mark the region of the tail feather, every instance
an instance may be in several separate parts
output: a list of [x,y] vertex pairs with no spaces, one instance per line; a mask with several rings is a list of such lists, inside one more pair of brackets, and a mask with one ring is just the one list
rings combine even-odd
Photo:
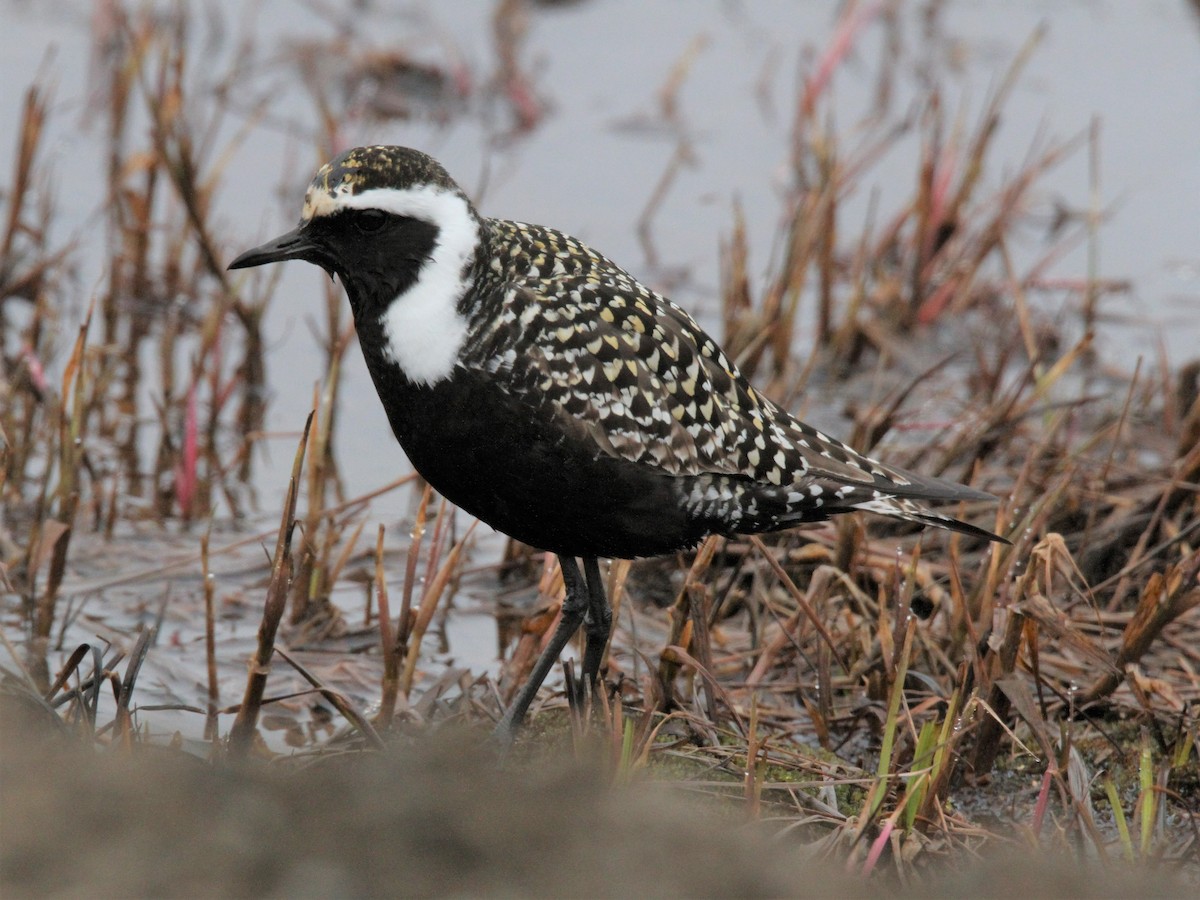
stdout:
[[[773,512],[770,528],[787,527],[804,522],[820,521],[839,514],[862,511],[953,531],[1000,543],[1011,543],[999,535],[932,509],[927,502],[936,503],[986,500],[995,502],[996,498],[980,491],[946,482],[918,479],[906,486],[903,494],[887,483],[863,484],[849,484],[821,479],[800,490],[787,492],[785,510]],[[918,492],[918,485],[929,489],[924,492]]]
[[1011,543],[1006,539],[990,531],[933,510],[907,497],[881,495],[857,502],[850,502],[849,507],[924,525],[930,525],[944,529],[1005,544]]
[[1001,536],[930,509],[928,503],[995,502],[997,498],[983,491],[940,478],[920,475],[873,459],[793,418],[789,423],[797,436],[794,448],[804,458],[803,488],[788,493],[789,509],[779,521],[809,521],[840,513],[861,510],[963,533],[993,541],[1009,543]]

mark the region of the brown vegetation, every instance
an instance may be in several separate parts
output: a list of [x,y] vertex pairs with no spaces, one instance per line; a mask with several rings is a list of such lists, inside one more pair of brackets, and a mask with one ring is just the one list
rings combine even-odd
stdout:
[[[284,661],[350,726],[342,742],[375,749],[416,728],[490,722],[553,626],[563,579],[522,547],[484,571],[466,569],[474,533],[420,487],[404,564],[391,560],[371,497],[344,496],[335,452],[340,364],[353,336],[336,289],[329,289],[322,338],[326,376],[300,443],[278,530],[209,547],[213,518],[243,520],[255,504],[255,444],[263,438],[267,363],[262,330],[273,282],[232,279],[223,267],[230,248],[208,217],[215,191],[230,184],[227,98],[244,71],[191,81],[186,13],[166,21],[114,1],[96,23],[107,128],[106,278],[82,310],[66,288],[78,248],[48,243],[51,206],[41,156],[48,88],[30,87],[0,222],[0,585],[5,594],[5,691],[54,721],[61,739],[145,758],[153,710],[139,704],[138,674],[159,633],[151,626],[112,642],[61,646],[79,606],[65,589],[80,543],[117,557],[140,526],[181,527],[195,551],[156,570],[190,571],[204,582],[208,671],[202,763],[163,756],[143,782],[118,758],[42,767],[11,738],[24,718],[6,721],[4,847],[5,883],[78,892],[81,881],[131,890],[130,881],[98,881],[97,846],[109,851],[132,817],[105,828],[97,810],[136,789],[201,815],[182,835],[213,834],[222,802],[244,809],[260,800],[284,820],[307,815],[293,787],[309,784],[326,827],[258,844],[255,828],[226,835],[264,865],[290,843],[292,872],[273,880],[239,869],[222,888],[285,892],[324,858],[308,853],[332,833],[356,862],[318,872],[335,890],[389,876],[378,856],[385,840],[417,853],[420,833],[469,828],[488,881],[452,880],[453,866],[415,875],[414,890],[550,892],[550,885],[519,881],[496,823],[524,816],[564,853],[554,864],[580,877],[552,887],[587,892],[619,869],[630,892],[669,869],[627,867],[642,842],[663,841],[665,858],[726,861],[702,870],[712,893],[790,893],[794,869],[763,850],[734,849],[678,809],[610,797],[600,783],[666,779],[735,804],[831,865],[910,878],[990,842],[1066,849],[1096,862],[1086,895],[1115,885],[1106,866],[1129,860],[1198,864],[1197,701],[1200,697],[1200,405],[1197,368],[1120,371],[1093,351],[1096,298],[1120,284],[1049,281],[1045,273],[1067,242],[1092,239],[1097,221],[1064,231],[1026,271],[1017,271],[1009,248],[1034,186],[1057,163],[1096,135],[1038,146],[998,190],[984,190],[990,142],[1030,41],[969,132],[955,125],[935,87],[918,115],[898,121],[885,104],[848,139],[829,122],[825,85],[867,21],[852,11],[796,98],[783,255],[766,280],[753,285],[739,212],[723,249],[722,343],[766,393],[793,407],[823,396],[845,397],[856,447],[996,493],[1001,504],[956,512],[1011,538],[1010,547],[859,518],[759,539],[711,539],[686,558],[611,565],[609,592],[618,620],[603,693],[584,711],[555,695],[536,708],[529,740],[585,757],[594,776],[516,776],[507,789],[479,754],[419,749],[416,796],[389,755],[368,763],[245,776],[246,756],[270,769],[260,716],[297,698],[268,692]],[[517,580],[539,572],[537,610],[518,616],[502,677],[421,676],[422,637],[437,624],[463,578]],[[275,540],[274,556],[250,569],[239,591],[264,615],[243,702],[222,708],[215,675],[221,650],[211,562],[262,540]],[[891,219],[850,235],[841,202],[892,141],[917,139],[922,149],[909,200]],[[524,3],[498,3],[499,83],[521,131],[547,116],[518,60]],[[374,716],[278,645],[325,648],[382,698]],[[353,628],[332,595],[355,578],[367,587],[366,642],[343,650]],[[182,862],[145,888],[164,893],[219,886]],[[678,63],[659,99],[685,161],[689,142],[670,101],[693,60]],[[1040,294],[1073,298],[1079,321],[1064,323],[1039,313]],[[96,830],[64,831],[78,789]],[[329,146],[341,125],[312,80]],[[409,69],[403,59],[370,59],[372,78]],[[166,609],[162,580],[144,583],[145,606]],[[686,865],[661,892],[695,892]],[[384,824],[376,834],[355,816],[370,801]],[[265,109],[256,106],[233,133],[238,142]],[[522,793],[548,792],[552,802],[524,807]],[[22,784],[54,784],[44,804]],[[424,79],[455,79],[455,59]],[[120,570],[95,587],[99,597],[122,581]],[[950,334],[954,355],[928,349]],[[328,754],[323,733],[303,749]],[[481,803],[502,819],[476,820]],[[47,859],[47,834],[64,855]]]

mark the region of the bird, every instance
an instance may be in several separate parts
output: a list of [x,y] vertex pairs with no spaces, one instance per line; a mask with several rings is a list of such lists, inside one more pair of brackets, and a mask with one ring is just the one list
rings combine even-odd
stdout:
[[230,270],[298,259],[314,264],[344,285],[365,362],[396,438],[416,471],[443,497],[503,534],[557,556],[566,590],[558,625],[494,732],[511,740],[561,651],[580,628],[584,629],[583,684],[596,686],[613,617],[599,569],[599,559],[653,557],[691,548],[707,536],[771,532],[860,510],[1003,542],[999,535],[934,510],[930,504],[996,500],[980,490],[884,464],[809,426],[757,391],[730,358],[686,311],[577,238],[552,228],[484,216],[435,158],[405,146],[372,145],[347,150],[321,167],[306,191],[298,227],[234,258]]

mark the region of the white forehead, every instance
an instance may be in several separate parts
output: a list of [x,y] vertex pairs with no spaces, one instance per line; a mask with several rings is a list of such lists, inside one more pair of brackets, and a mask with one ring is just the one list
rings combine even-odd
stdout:
[[420,219],[436,224],[443,224],[460,220],[466,213],[468,205],[464,197],[456,191],[436,185],[427,184],[398,188],[374,188],[352,194],[349,184],[341,184],[333,192],[317,187],[311,187],[306,194],[302,214],[303,221],[334,214],[344,209],[374,209],[402,216]]
[[382,310],[380,317],[385,342],[383,357],[401,368],[408,378],[417,384],[434,384],[452,375],[468,326],[457,305],[468,289],[467,272],[478,247],[480,222],[464,195],[454,189],[431,184],[396,188],[374,188],[354,194],[347,185],[341,185],[332,192],[319,185],[310,188],[304,201],[303,220],[332,215],[346,209],[372,209],[428,222],[437,228],[435,243],[419,269],[415,280]]

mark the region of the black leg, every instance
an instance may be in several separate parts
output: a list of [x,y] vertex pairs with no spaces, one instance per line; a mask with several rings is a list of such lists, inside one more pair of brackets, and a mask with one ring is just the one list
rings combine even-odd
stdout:
[[[560,621],[550,641],[536,663],[528,679],[522,686],[512,704],[494,730],[493,736],[502,740],[511,740],[523,722],[528,709],[549,672],[556,662],[565,646],[583,622],[591,607],[592,599],[575,558],[560,556],[559,561],[566,589]],[[595,559],[584,562],[595,568]],[[591,645],[591,634],[589,630],[589,649]]]
[[586,642],[582,670],[583,682],[590,691],[596,684],[611,630],[612,612],[607,600],[597,558],[584,558],[583,562],[587,581],[588,593],[588,604],[585,624]]

